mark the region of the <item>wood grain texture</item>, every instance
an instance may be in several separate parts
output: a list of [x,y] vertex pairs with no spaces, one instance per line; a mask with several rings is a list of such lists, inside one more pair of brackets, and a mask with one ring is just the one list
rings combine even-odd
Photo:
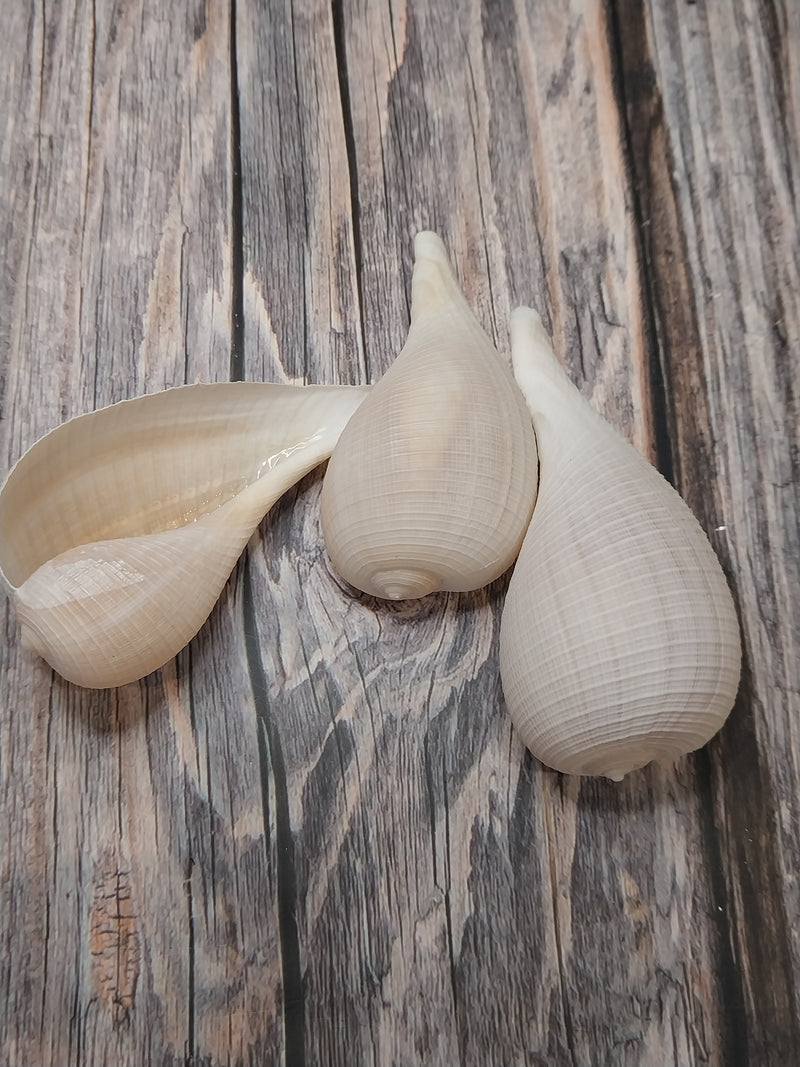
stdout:
[[800,262],[796,184],[800,166],[800,22],[795,5],[744,3],[722,20],[713,9],[652,6],[637,19],[620,20],[622,52],[630,85],[629,110],[634,165],[641,184],[641,211],[667,397],[667,424],[676,483],[705,526],[727,569],[739,601],[745,654],[745,671],[737,710],[720,738],[696,759],[709,788],[709,819],[719,846],[720,931],[727,943],[727,1001],[740,1007],[731,1018],[730,1048],[758,1063],[792,1059],[800,1045],[797,836],[800,823],[797,713],[800,708],[798,495],[800,491],[797,351],[800,347]]
[[745,649],[744,685],[728,725],[706,749],[670,767],[651,766],[619,785],[555,775],[526,754],[506,718],[497,670],[497,631],[506,578],[481,591],[392,606],[353,596],[329,569],[318,524],[319,471],[272,509],[203,630],[174,662],[138,684],[96,694],[69,686],[19,646],[12,609],[4,603],[0,669],[0,1062],[12,1064],[787,1064],[800,1046],[800,889],[798,469],[800,26],[794,5],[774,0],[719,6],[638,0],[439,1],[193,0],[166,14],[155,0],[11,4],[4,28],[9,60],[0,71],[0,452],[4,470],[42,433],[69,415],[131,395],[193,380],[373,381],[390,365],[408,330],[412,239],[419,227],[440,231],[479,320],[506,353],[508,312],[519,301],[539,307],[574,378],[592,402],[674,480],[710,535],[738,598]]
[[[226,6],[182,5],[181,17],[164,20],[158,4],[15,5],[8,54],[14,56],[22,106],[4,111],[11,128],[7,158],[25,174],[3,172],[4,229],[15,257],[3,275],[3,455],[9,464],[41,433],[71,414],[127,396],[187,380],[228,377],[230,341],[230,93],[229,19]],[[2,917],[4,946],[0,1059],[9,1063],[50,1063],[183,1061],[193,1039],[194,961],[194,930],[201,931],[212,887],[201,882],[192,841],[210,820],[202,804],[204,777],[225,748],[214,741],[207,760],[204,726],[192,723],[192,691],[204,685],[202,671],[178,678],[175,665],[143,685],[99,694],[73,689],[19,650],[13,620],[6,604],[2,672]],[[211,709],[237,678],[232,669],[197,702]],[[227,812],[237,812],[236,788],[225,788]],[[223,1003],[226,1032],[237,1029]],[[226,615],[222,610],[215,625],[224,631]]]

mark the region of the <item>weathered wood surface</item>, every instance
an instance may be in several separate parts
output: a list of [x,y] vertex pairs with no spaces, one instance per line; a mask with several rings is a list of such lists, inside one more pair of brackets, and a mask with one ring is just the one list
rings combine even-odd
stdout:
[[143,682],[105,693],[75,689],[22,649],[8,603],[0,652],[0,1062],[4,1064],[786,1064],[800,1055],[800,664],[798,352],[800,348],[800,8],[778,0],[720,5],[631,0],[517,0],[503,4],[212,0],[164,6],[155,0],[13,3],[4,8],[4,62],[0,67],[0,458],[5,470],[40,434],[76,412],[175,383],[230,378],[326,382],[375,380],[400,348],[407,328],[412,234],[422,226],[442,232],[477,315],[506,350],[508,310],[520,301],[539,306],[583,391],[675,481],[710,535],[737,595],[746,656],[740,699],[720,737],[674,767],[651,767],[620,784],[558,776],[527,756],[506,719],[497,673],[497,625],[506,581],[478,593],[388,608],[347,594],[328,567],[318,525],[319,472],[306,479],[264,522],[207,625],[178,659]]

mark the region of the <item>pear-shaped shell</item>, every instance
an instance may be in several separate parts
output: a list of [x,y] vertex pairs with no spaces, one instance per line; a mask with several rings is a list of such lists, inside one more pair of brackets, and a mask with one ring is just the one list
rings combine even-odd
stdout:
[[210,612],[244,546],[267,511],[286,489],[328,456],[343,426],[367,393],[366,388],[237,383],[185,386],[127,401],[73,419],[42,438],[16,463],[0,493],[0,573],[12,597],[24,640],[68,680],[87,687],[114,687],[144,676],[168,661],[194,636]]
[[513,368],[532,413],[540,457],[540,486],[537,504],[510,584],[502,618],[500,642],[501,677],[508,710],[523,741],[544,764],[564,772],[621,779],[624,774],[657,758],[674,759],[703,745],[722,726],[735,700],[740,670],[739,628],[733,602],[724,574],[703,530],[677,493],[649,463],[586,403],[559,365],[537,314],[521,307],[511,315]]
[[453,275],[441,239],[425,231],[416,237],[410,329],[405,347],[344,431],[328,465],[321,498],[322,529],[332,564],[344,579],[365,593],[393,600],[419,597],[438,590],[462,591],[479,588],[503,573],[517,556],[533,506],[537,483],[537,455],[530,417],[511,373],[472,314]]

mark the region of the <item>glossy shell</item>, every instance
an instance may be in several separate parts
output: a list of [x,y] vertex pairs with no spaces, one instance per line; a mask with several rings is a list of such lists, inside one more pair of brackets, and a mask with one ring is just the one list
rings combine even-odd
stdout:
[[68,680],[87,687],[114,687],[144,676],[170,659],[193,637],[210,612],[242,549],[269,508],[288,487],[328,456],[345,423],[366,394],[366,389],[342,387],[301,387],[255,383],[228,383],[182,387],[124,402],[71,420],[37,442],[14,467],[0,493],[0,571],[15,607],[24,640]]
[[454,277],[443,244],[434,233],[421,233],[416,237],[410,330],[403,350],[345,429],[332,455],[325,478],[321,500],[323,533],[333,566],[347,582],[368,594],[393,600],[420,597],[438,590],[478,589],[503,573],[516,558],[534,504],[537,482],[537,456],[530,416],[510,371],[470,311]]

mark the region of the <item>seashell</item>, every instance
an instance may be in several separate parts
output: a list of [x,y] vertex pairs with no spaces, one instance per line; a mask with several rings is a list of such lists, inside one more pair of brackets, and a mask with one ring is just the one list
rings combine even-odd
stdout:
[[509,713],[525,745],[546,765],[567,773],[606,776],[615,780],[655,759],[674,759],[705,744],[723,724],[737,695],[741,654],[737,618],[728,584],[707,537],[685,503],[663,477],[586,402],[559,365],[537,313],[521,307],[511,315],[513,367],[532,414],[540,458],[540,488],[536,507],[507,593],[500,633],[501,678]]
[[15,465],[0,492],[0,573],[14,604],[24,645],[35,650],[68,680],[87,687],[111,687],[133,681],[160,667],[189,642],[207,618],[244,546],[269,508],[288,488],[329,455],[345,423],[367,394],[367,388],[246,383],[221,383],[181,387],[127,401],[75,418],[43,437]]
[[421,597],[437,590],[465,591],[482,587],[504,572],[516,557],[533,508],[538,476],[536,448],[530,417],[512,375],[471,312],[454,277],[442,241],[432,232],[416,235],[409,336],[401,352],[343,432],[328,465],[321,497],[322,530],[333,566],[346,581],[364,593],[392,600]]

